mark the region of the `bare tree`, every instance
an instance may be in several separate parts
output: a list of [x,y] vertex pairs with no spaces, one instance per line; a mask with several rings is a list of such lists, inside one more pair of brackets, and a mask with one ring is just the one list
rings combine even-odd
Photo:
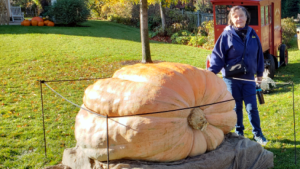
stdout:
[[150,48],[148,32],[148,11],[147,0],[140,0],[140,24],[141,34],[142,52],[142,63],[152,63],[150,52]]
[[162,25],[163,32],[165,32],[166,23],[165,12],[165,1],[163,0],[161,0],[159,4],[160,8],[160,12]]

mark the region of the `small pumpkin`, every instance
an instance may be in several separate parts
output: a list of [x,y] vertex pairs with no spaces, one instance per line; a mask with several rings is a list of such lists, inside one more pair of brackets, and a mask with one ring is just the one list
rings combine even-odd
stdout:
[[44,22],[38,22],[38,26],[44,26]]
[[43,19],[39,17],[34,17],[30,20],[33,21],[34,20],[38,22],[43,22]]
[[33,26],[37,26],[38,25],[38,21],[34,20],[31,20],[31,25]]
[[28,20],[24,20],[23,22],[23,26],[30,26],[30,21]]
[[49,26],[53,27],[55,25],[54,22],[50,21],[47,23],[47,26]]
[[[215,149],[224,140],[224,134],[228,133],[234,128],[237,119],[234,109],[235,101],[201,107],[177,111],[167,112],[159,114],[148,114],[146,113],[171,110],[208,104],[233,99],[223,80],[211,72],[193,67],[185,64],[163,62],[156,64],[138,64],[125,67],[115,72],[112,78],[104,79],[99,80],[85,90],[83,101],[83,106],[92,111],[102,115],[111,117],[108,124],[110,160],[121,159],[128,159],[154,161],[176,161],[191,156],[195,156]],[[75,137],[77,141],[77,145],[82,149],[89,158],[103,161],[107,160],[106,144],[107,140],[106,133],[106,119],[92,114],[82,109],[81,109],[76,117],[75,128]],[[135,115],[133,116],[121,117],[127,115]]]
[[46,20],[45,19],[44,24],[46,27],[47,25],[49,21],[50,20]]

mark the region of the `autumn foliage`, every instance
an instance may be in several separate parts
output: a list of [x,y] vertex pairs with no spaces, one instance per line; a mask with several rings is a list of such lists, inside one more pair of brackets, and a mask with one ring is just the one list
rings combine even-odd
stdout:
[[295,23],[293,19],[294,18],[283,18],[285,19],[281,19],[282,33],[282,43],[285,44],[289,45],[289,41],[294,37],[297,32],[296,33],[296,28],[297,28]]

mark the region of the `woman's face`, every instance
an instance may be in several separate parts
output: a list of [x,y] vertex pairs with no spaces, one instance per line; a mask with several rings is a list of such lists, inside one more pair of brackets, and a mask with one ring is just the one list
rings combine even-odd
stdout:
[[231,18],[232,23],[233,21],[234,26],[238,28],[241,28],[245,27],[245,26],[247,19],[246,13],[241,9],[237,9],[232,13]]

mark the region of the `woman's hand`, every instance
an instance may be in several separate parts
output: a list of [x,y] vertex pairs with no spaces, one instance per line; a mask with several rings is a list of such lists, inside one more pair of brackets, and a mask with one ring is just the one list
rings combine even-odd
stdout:
[[260,84],[261,84],[262,78],[263,77],[257,77],[257,83]]

